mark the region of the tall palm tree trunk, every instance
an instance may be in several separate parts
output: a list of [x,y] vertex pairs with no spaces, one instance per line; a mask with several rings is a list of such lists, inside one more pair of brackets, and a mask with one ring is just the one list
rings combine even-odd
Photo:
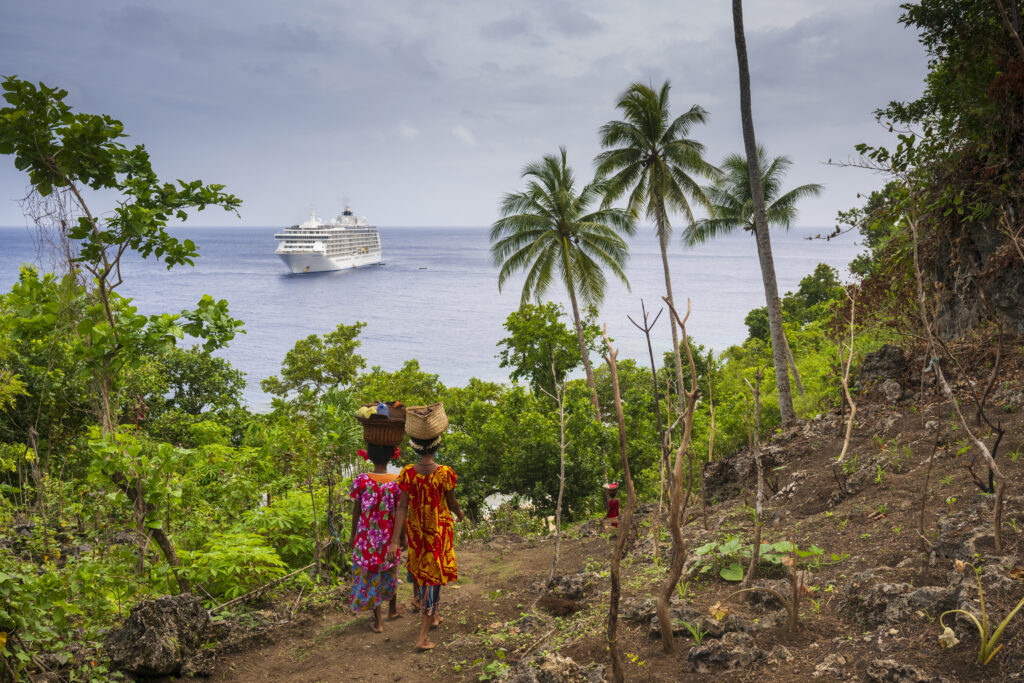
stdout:
[[573,283],[568,254],[568,244],[563,236],[563,255],[567,275],[566,283],[572,307],[573,317],[579,345],[584,366],[587,383],[591,390],[592,394],[591,398],[596,418],[599,423],[602,419],[598,394],[584,334],[575,288]]
[[733,0],[732,4],[735,42],[738,62],[742,127],[754,208],[755,234],[765,292],[781,418],[783,424],[795,418],[789,381],[788,364],[780,303],[768,228],[752,115],[749,71],[742,14],[742,0]]
[[[666,290],[666,297],[669,303],[674,306],[674,301],[667,252],[668,230],[666,213],[663,201],[659,195],[656,201],[658,209],[657,216],[657,226]],[[681,414],[686,408],[686,401],[683,388],[684,384],[678,334],[674,323],[671,327],[673,346],[673,352],[677,384],[677,392]]]

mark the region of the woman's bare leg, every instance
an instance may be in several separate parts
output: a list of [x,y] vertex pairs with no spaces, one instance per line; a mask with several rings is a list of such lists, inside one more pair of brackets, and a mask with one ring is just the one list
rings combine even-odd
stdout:
[[383,625],[382,614],[380,606],[376,606],[373,611],[374,620],[371,626],[371,630],[377,633],[383,633]]
[[416,646],[418,650],[427,650],[432,649],[437,646],[429,639],[429,633],[433,617],[428,614],[423,614],[421,624],[418,640]]

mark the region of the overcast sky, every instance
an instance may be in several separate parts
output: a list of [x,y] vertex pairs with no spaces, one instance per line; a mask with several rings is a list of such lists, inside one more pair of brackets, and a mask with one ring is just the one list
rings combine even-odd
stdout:
[[[240,218],[208,210],[192,220],[193,225],[283,225],[301,221],[311,208],[334,215],[347,200],[356,212],[383,226],[480,226],[492,223],[501,194],[519,189],[522,166],[565,145],[579,177],[590,178],[600,124],[619,117],[613,103],[630,82],[672,83],[672,109],[680,114],[696,102],[710,111],[710,123],[693,131],[713,163],[742,148],[730,3],[725,0],[550,0],[495,2],[464,0],[393,0],[371,3],[336,0],[121,2],[116,0],[6,1],[0,4],[0,73],[65,88],[75,110],[108,114],[123,121],[133,143],[146,144],[159,176],[223,183],[243,200]],[[857,204],[856,194],[876,188],[880,180],[862,171],[825,166],[826,159],[847,159],[857,142],[885,140],[871,113],[891,100],[915,98],[921,91],[926,59],[914,33],[897,24],[897,0],[748,0],[745,7],[756,133],[771,154],[788,154],[795,163],[787,185],[820,181],[827,192],[801,205],[801,226],[832,226],[837,211]],[[26,223],[16,200],[24,195],[27,181],[8,158],[0,158],[0,226]]]

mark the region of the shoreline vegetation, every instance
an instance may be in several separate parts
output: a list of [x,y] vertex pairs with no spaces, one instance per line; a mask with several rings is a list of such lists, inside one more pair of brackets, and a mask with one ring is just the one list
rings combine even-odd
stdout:
[[[247,332],[225,301],[206,294],[188,309],[144,315],[122,292],[127,258],[141,258],[153,271],[194,266],[198,247],[170,227],[210,208],[236,213],[242,202],[219,183],[158,179],[144,146],[130,146],[120,120],[72,110],[64,90],[5,76],[0,111],[0,150],[31,182],[25,215],[37,225],[57,225],[54,273],[25,265],[0,308],[0,680],[101,681],[187,675],[268,677],[276,663],[217,663],[216,652],[229,658],[267,636],[282,662],[330,642],[346,642],[353,662],[392,676],[446,675],[464,680],[535,680],[538,666],[569,680],[675,680],[680,676],[866,676],[871,680],[976,680],[1020,670],[1024,658],[1018,602],[1024,583],[1021,442],[1024,262],[1024,46],[1016,29],[1023,9],[987,1],[924,0],[903,5],[902,23],[917,30],[932,60],[923,96],[876,112],[895,135],[892,148],[858,146],[855,165],[881,173],[886,185],[840,216],[835,235],[855,231],[867,242],[846,283],[822,263],[779,298],[769,232],[792,226],[800,199],[819,193],[819,185],[787,186],[788,158],[768,152],[755,141],[741,2],[732,0],[745,150],[712,164],[698,138],[709,113],[696,104],[674,112],[668,84],[631,83],[617,98],[590,176],[581,175],[564,147],[523,167],[521,186],[500,198],[489,235],[499,288],[523,274],[520,305],[508,313],[496,352],[512,384],[478,380],[448,387],[411,357],[393,372],[366,366],[357,319],[298,340],[260,387],[273,398],[266,414],[243,405],[244,375],[216,353]],[[458,472],[458,500],[468,519],[454,533],[470,549],[434,652],[415,661],[402,654],[372,664],[356,644],[355,621],[338,609],[351,572],[349,492],[362,434],[354,415],[365,404],[396,399],[411,407],[443,401],[450,425],[436,460]],[[757,242],[766,305],[746,313],[747,340],[715,354],[688,319],[695,303],[673,288],[668,252],[740,229]],[[673,340],[669,351],[620,358],[603,325],[608,281],[626,283],[629,243],[644,216],[659,241],[664,289],[634,293],[637,335]],[[602,486],[622,482],[622,528],[603,525]],[[153,652],[137,643],[137,630],[155,613],[166,628]],[[301,613],[332,618],[329,630],[315,631]],[[94,205],[112,195],[117,207],[98,216]],[[424,307],[458,305],[424,296]],[[568,307],[544,298],[564,291]],[[404,444],[398,463],[416,459]]]

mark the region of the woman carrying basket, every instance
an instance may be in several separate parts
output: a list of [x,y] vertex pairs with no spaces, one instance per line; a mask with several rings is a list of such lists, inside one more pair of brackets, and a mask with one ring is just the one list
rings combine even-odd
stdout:
[[[441,444],[441,436],[449,424],[442,403],[407,408],[405,428],[412,448],[421,458],[418,462],[404,467],[396,481],[402,492],[398,503],[396,529],[404,525],[408,547],[407,568],[414,578],[422,612],[421,626],[416,646],[419,650],[429,650],[436,646],[429,638],[430,628],[441,622],[438,612],[441,586],[457,579],[457,566],[454,551],[454,518],[461,522],[464,515],[455,498],[456,474],[450,467],[435,463],[435,456]],[[399,541],[397,535],[392,537],[388,557],[398,557]]]

